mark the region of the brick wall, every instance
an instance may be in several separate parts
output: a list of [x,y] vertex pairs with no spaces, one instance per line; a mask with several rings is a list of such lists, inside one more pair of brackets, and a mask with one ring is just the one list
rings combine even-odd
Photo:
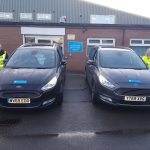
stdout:
[[22,44],[22,39],[23,41],[21,33],[21,28],[19,27],[0,27],[0,42],[3,46],[3,49],[6,49],[9,55],[19,46]]
[[[86,57],[87,43],[87,39],[90,38],[115,38],[116,40],[116,45],[122,45],[122,30],[120,29],[81,29],[83,28],[76,29],[72,28],[68,28],[66,29],[65,46],[65,50],[67,51],[67,42],[68,42],[67,38],[67,34],[75,34],[76,38],[75,41],[79,41],[83,42],[84,46],[84,50],[83,53],[72,53],[72,55],[68,60],[67,68],[70,72],[71,71],[83,72],[86,62]],[[65,53],[67,54],[67,52]]]
[[[123,29],[119,28],[99,28],[101,29],[95,28],[96,29],[89,28],[83,29],[85,28],[81,28],[67,27],[66,30],[65,41],[64,45],[65,49],[65,55],[68,55],[67,48],[68,48],[67,44],[68,45],[67,35],[70,34],[75,34],[76,38],[75,41],[79,41],[83,42],[84,46],[84,48],[83,53],[72,53],[72,56],[68,58],[67,70],[71,71],[82,72],[84,71],[84,69],[86,62],[86,57],[87,43],[87,39],[90,38],[115,38],[116,40],[116,46],[121,46],[123,42],[124,44],[124,46],[129,46],[130,38],[135,38],[150,39],[150,28],[149,30],[139,29],[126,29],[124,33],[124,42],[123,39]],[[24,42],[21,41],[23,41],[21,33],[21,28],[19,27],[14,27],[8,26],[10,27],[0,27],[0,43],[2,43],[3,47],[3,48],[7,50],[9,54]]]

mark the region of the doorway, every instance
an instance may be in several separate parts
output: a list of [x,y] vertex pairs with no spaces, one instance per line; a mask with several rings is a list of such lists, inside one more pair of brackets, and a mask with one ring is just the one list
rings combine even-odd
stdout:
[[64,50],[64,36],[45,36],[39,35],[41,36],[37,35],[24,35],[23,38],[23,44],[32,43],[37,43],[41,44],[39,43],[52,44],[57,43],[61,44],[61,45],[63,48]]
[[57,43],[65,45],[64,44],[64,37],[62,36],[45,36],[31,35],[24,35],[23,40],[23,44],[32,43],[43,43],[50,44]]

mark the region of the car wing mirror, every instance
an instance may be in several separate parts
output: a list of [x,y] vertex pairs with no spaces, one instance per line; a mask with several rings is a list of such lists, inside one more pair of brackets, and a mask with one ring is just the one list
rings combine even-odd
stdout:
[[72,55],[72,53],[68,53],[70,54],[66,54],[68,55],[64,57],[65,60],[69,59]]
[[94,65],[95,67],[96,63],[93,61],[95,60],[88,60],[87,63],[89,65]]
[[64,60],[66,60],[70,57],[66,56],[65,55]]
[[61,62],[62,65],[66,65],[67,63],[67,62],[64,58]]

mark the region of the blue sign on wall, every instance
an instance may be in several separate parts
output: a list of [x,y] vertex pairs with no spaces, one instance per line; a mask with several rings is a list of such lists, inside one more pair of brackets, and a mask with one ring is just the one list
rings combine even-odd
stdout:
[[68,52],[72,53],[77,52],[82,53],[83,51],[83,42],[68,42]]

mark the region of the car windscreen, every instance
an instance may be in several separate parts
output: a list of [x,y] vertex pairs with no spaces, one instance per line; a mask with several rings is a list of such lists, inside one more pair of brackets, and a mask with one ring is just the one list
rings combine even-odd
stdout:
[[99,56],[100,54],[99,58],[99,62],[101,67],[106,68],[114,68],[118,69],[116,68],[127,69],[147,69],[147,68],[145,64],[140,58],[138,55],[131,51],[127,51],[111,50],[102,50],[104,51],[100,51]]
[[42,68],[40,69],[45,68],[54,68],[56,65],[56,52],[54,50],[42,49],[38,49],[28,48],[30,49],[24,48],[26,49],[17,50],[8,61],[6,65],[6,69],[7,67],[10,68]]

